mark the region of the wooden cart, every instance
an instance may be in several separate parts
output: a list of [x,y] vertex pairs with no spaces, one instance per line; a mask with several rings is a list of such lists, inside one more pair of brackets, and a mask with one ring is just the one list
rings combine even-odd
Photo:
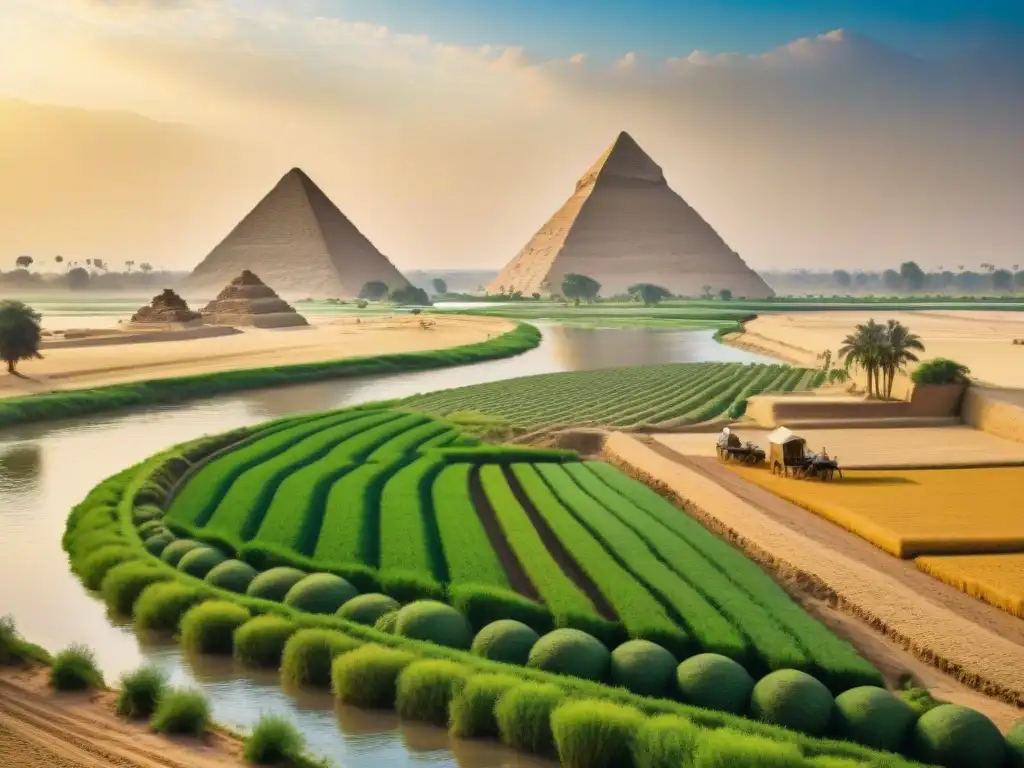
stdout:
[[802,478],[811,477],[823,480],[831,480],[837,472],[842,479],[842,475],[837,459],[830,458],[824,450],[820,453],[812,453],[807,450],[806,440],[796,435],[790,430],[781,426],[769,435],[769,465],[773,474]]

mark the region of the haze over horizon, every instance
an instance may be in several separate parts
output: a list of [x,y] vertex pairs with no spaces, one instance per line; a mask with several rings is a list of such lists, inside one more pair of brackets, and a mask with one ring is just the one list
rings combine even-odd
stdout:
[[402,270],[440,268],[499,269],[527,242],[621,129],[628,131],[664,170],[669,182],[754,269],[883,269],[912,258],[925,267],[1024,263],[1024,38],[1021,6],[1005,0],[938,0],[923,10],[906,0],[815,3],[810,0],[703,0],[668,10],[650,0],[629,3],[565,1],[555,8],[530,0],[504,8],[480,8],[466,0],[375,0],[7,0],[0,12],[0,44],[7,62],[0,74],[0,269],[11,270],[16,255],[32,254],[45,268],[54,256],[144,261],[173,269],[192,269],[290,167],[301,166],[368,238]]

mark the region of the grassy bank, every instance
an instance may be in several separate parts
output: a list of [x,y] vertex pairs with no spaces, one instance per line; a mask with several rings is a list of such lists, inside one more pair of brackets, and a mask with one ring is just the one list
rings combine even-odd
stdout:
[[91,389],[56,392],[0,400],[0,427],[39,421],[95,414],[124,408],[181,402],[246,390],[335,379],[418,371],[463,365],[513,356],[534,348],[540,343],[540,332],[534,327],[521,322],[514,330],[483,342],[441,350],[348,358],[334,361],[229,371],[194,376],[160,379]]

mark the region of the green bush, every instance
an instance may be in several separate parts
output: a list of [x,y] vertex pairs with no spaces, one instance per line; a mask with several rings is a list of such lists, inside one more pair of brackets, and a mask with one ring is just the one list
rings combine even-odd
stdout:
[[786,743],[752,735],[728,728],[722,728],[717,730],[702,732],[698,747],[694,768],[807,768],[807,763],[798,746],[791,743]]
[[945,358],[935,358],[921,363],[911,374],[912,381],[919,384],[946,384],[966,381],[970,373],[970,369],[966,366]]
[[830,692],[822,683],[806,673],[795,670],[780,670],[763,677],[754,687],[751,699],[751,713],[754,718],[812,735],[821,735],[828,729],[832,716],[834,701]]
[[356,588],[345,579],[329,573],[316,573],[307,576],[293,586],[287,593],[283,602],[290,607],[309,613],[318,614],[333,614],[346,602],[359,594]]
[[450,703],[465,685],[470,676],[470,670],[464,666],[455,662],[437,659],[429,659],[414,662],[402,670],[397,682],[396,708],[399,715],[406,719],[426,722],[443,727],[448,725]]
[[676,676],[679,695],[684,702],[704,708],[742,715],[748,711],[755,683],[748,672],[737,662],[724,656],[708,653],[697,655],[685,660],[678,666]]
[[551,714],[566,698],[564,691],[554,684],[524,682],[508,690],[499,698],[494,711],[501,741],[511,748],[536,754],[555,756],[556,752],[551,726]]
[[200,542],[189,539],[178,539],[167,545],[160,554],[160,559],[173,566],[177,566],[184,555],[193,550],[206,547]]
[[246,563],[238,560],[229,559],[215,566],[206,574],[204,581],[220,589],[240,594],[244,594],[249,585],[258,574],[256,570]]
[[555,630],[543,636],[534,644],[527,661],[528,666],[550,672],[578,677],[591,680],[600,681],[606,679],[610,663],[610,655],[606,647],[594,637],[577,629],[564,628]]
[[146,665],[132,672],[124,674],[119,681],[119,693],[115,703],[115,710],[119,716],[134,719],[152,717],[167,687],[167,674],[159,668],[151,665]]
[[103,580],[109,570],[118,565],[125,562],[139,559],[139,554],[124,544],[111,544],[100,548],[86,556],[77,567],[76,570],[86,588],[92,591],[99,590]]
[[644,716],[635,708],[597,700],[568,701],[555,709],[551,716],[551,728],[561,765],[567,768],[618,768],[631,764],[634,740],[645,720]]
[[954,768],[987,768],[1004,765],[1007,758],[1006,744],[998,728],[984,715],[974,710],[951,704],[943,704],[922,715],[916,724],[913,733],[914,757],[923,762]]
[[175,536],[169,531],[165,531],[149,537],[144,540],[144,548],[151,554],[158,557],[161,555],[164,549],[176,540]]
[[173,632],[178,629],[182,616],[192,607],[203,600],[206,596],[200,589],[177,581],[158,581],[145,587],[134,604],[134,624],[137,630],[166,631]]
[[331,669],[333,660],[338,656],[359,647],[361,642],[339,631],[315,628],[297,630],[286,642],[282,653],[281,676],[283,680],[298,686],[307,686],[328,687],[331,683]]
[[247,763],[255,765],[295,765],[300,759],[305,747],[304,739],[294,725],[282,717],[264,714],[260,719],[249,736],[245,738],[243,756]]
[[1024,768],[1024,719],[1018,719],[1005,736],[1005,740],[1008,753],[1008,768]]
[[291,588],[307,576],[305,572],[294,568],[281,566],[267,570],[259,574],[250,584],[246,591],[247,596],[281,603]]
[[34,662],[51,664],[51,657],[45,650],[38,646],[24,640],[17,631],[13,618],[9,616],[0,617],[0,666],[20,666]]
[[531,650],[540,638],[534,630],[521,622],[509,619],[502,619],[489,624],[478,632],[472,643],[471,650],[476,655],[495,661],[518,665],[526,665]]
[[364,708],[395,708],[398,678],[404,669],[418,658],[412,653],[374,644],[367,644],[338,657],[333,661],[331,675],[332,689],[341,702]]
[[916,714],[919,717],[931,710],[947,702],[935,699],[927,689],[921,687],[913,686],[897,692],[897,697],[911,708]]
[[863,686],[845,691],[835,699],[834,731],[843,739],[888,752],[903,752],[918,716],[908,705],[883,688]]
[[370,593],[356,596],[345,602],[337,611],[337,615],[344,619],[369,626],[374,626],[378,619],[392,611],[397,611],[400,607],[399,603],[389,596],[378,593]]
[[178,689],[170,689],[165,692],[161,698],[151,720],[151,728],[158,733],[173,735],[183,735],[202,736],[210,727],[210,710],[208,702],[204,695],[198,691]]
[[465,738],[499,738],[499,731],[495,716],[495,706],[498,700],[504,693],[522,682],[520,678],[506,675],[486,674],[477,674],[470,677],[465,686],[455,695],[450,705],[450,722],[452,735]]
[[635,693],[646,696],[660,697],[668,691],[674,680],[678,663],[675,657],[663,647],[647,640],[630,640],[616,647],[611,653],[610,666],[610,685],[623,687]]
[[150,519],[143,522],[137,526],[137,532],[141,539],[145,540],[148,537],[168,530],[162,519]]
[[192,549],[183,555],[176,566],[178,570],[199,579],[203,579],[213,568],[226,560],[226,556],[217,549],[207,546]]
[[692,765],[702,732],[691,721],[676,715],[660,715],[649,719],[642,725],[634,741],[633,760],[635,768],[678,768]]
[[234,657],[242,664],[252,668],[277,669],[281,666],[284,649],[288,640],[299,629],[293,622],[283,617],[271,614],[267,614],[252,618],[236,629],[234,635]]
[[232,654],[235,631],[249,620],[251,615],[247,608],[232,602],[217,600],[201,603],[192,608],[182,617],[180,636],[182,646],[193,653]]
[[473,639],[472,630],[467,620],[457,610],[445,604],[428,600],[421,600],[402,607],[397,614],[394,633],[404,637],[431,642],[443,646],[467,651],[471,646]]
[[386,613],[379,617],[374,624],[374,628],[378,631],[387,634],[394,634],[399,611],[395,610]]
[[145,588],[152,584],[173,579],[172,574],[154,564],[138,561],[126,561],[111,568],[104,577],[100,589],[104,601],[112,611],[125,616],[131,616],[134,605]]
[[95,656],[92,650],[80,644],[74,644],[53,657],[50,669],[50,684],[53,689],[59,691],[81,691],[102,688],[104,684],[103,678],[96,665]]

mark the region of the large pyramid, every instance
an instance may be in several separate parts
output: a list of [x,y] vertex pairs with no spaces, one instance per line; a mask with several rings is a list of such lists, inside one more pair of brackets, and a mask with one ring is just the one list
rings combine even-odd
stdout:
[[525,295],[558,293],[565,274],[583,274],[600,282],[602,296],[625,293],[628,286],[639,283],[655,283],[678,295],[698,297],[709,284],[714,292],[728,288],[735,297],[762,298],[773,296],[773,291],[722,239],[704,219],[667,185],[662,169],[624,131],[578,182],[574,193],[487,287],[489,293],[521,291]]
[[281,294],[297,298],[356,298],[367,281],[382,281],[391,289],[408,286],[408,281],[393,265],[346,217],[301,169],[293,168],[195,269],[183,284],[183,290],[191,295],[215,292],[244,270],[256,272]]

